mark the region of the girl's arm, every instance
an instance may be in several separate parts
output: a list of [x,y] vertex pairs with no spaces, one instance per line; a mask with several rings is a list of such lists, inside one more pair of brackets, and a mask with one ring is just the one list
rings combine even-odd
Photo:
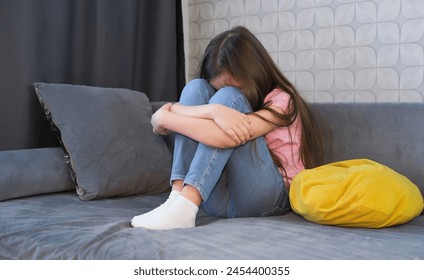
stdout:
[[[218,104],[212,104],[193,106],[185,106],[178,104],[171,105],[170,103],[165,105],[154,114],[152,118],[152,123],[155,131],[161,134],[166,134],[168,130],[182,134],[204,144],[215,147],[222,148],[226,148],[235,147],[245,143],[250,140],[264,135],[272,130],[277,126],[272,123],[279,123],[270,112],[261,109],[254,114],[245,114],[231,108]],[[275,106],[271,106],[277,111],[282,112],[280,108]],[[265,121],[256,115],[259,115],[270,121]]]
[[[280,126],[279,125],[282,121],[270,112],[269,110],[262,109],[248,115],[249,121],[252,127],[251,139],[254,139],[258,137],[263,136]],[[281,114],[285,114],[284,110],[280,106],[270,105],[269,108]]]
[[223,105],[217,104],[210,104],[194,106],[185,106],[177,103],[170,107],[170,111],[185,116],[206,119],[212,120],[229,136],[233,139],[235,143],[245,144],[251,137],[252,132],[249,119],[246,114],[241,113],[236,110],[227,107]]
[[[180,114],[173,112],[173,108],[171,109],[172,104],[168,103],[156,111],[152,116],[151,122],[155,133],[160,134],[166,134],[171,131],[182,134],[199,142],[207,145],[219,148],[226,148],[235,147],[243,143],[239,139],[235,140],[226,133],[215,123],[213,119],[209,119],[205,117],[206,112],[202,112],[203,117],[197,117]],[[198,107],[196,106],[182,106],[185,107]],[[195,108],[190,114],[194,113]]]
[[[171,107],[171,111],[183,115],[204,118],[213,119],[226,133],[230,135],[236,140],[235,135],[244,143],[250,140],[264,135],[276,128],[277,124],[282,122],[267,110],[259,110],[253,114],[245,114],[231,108],[218,104],[210,104],[195,106],[184,106],[177,103]],[[284,111],[278,106],[270,105],[270,108],[279,113],[284,115]]]

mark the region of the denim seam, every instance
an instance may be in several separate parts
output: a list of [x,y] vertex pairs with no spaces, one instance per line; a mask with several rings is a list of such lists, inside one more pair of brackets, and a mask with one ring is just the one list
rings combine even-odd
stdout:
[[188,179],[184,180],[184,185],[188,185],[187,184],[193,187],[198,190],[203,200],[204,201],[205,201],[204,196],[205,198],[205,195],[203,191],[203,189],[200,184],[196,181]]
[[240,96],[236,96],[235,99],[234,97],[230,106],[233,110],[235,106],[234,105],[238,99],[243,98],[243,96],[239,95]]
[[185,175],[177,174],[172,174],[170,177],[170,181],[172,182],[174,180],[183,180],[185,179]]
[[186,179],[185,182],[194,187],[199,191],[202,197],[203,201],[205,201],[208,199],[209,195],[206,195],[203,188],[203,185],[205,181],[205,177],[210,173],[208,172],[213,164],[216,158],[216,156],[219,152],[220,148],[216,148],[205,170],[200,178],[199,182],[190,179]]
[[[287,211],[291,209],[290,204],[289,202],[288,205],[285,207],[281,207],[281,205],[279,205],[267,210],[263,209],[262,209],[260,213],[261,213],[261,217],[265,216],[265,214],[272,212],[273,212],[277,209],[281,210],[282,211]],[[288,197],[289,195],[289,193],[285,185],[284,181],[282,181],[282,187],[281,192],[283,192],[285,193],[285,197]],[[282,180],[278,178],[277,178],[278,181]],[[283,193],[282,193],[279,195],[283,195]]]

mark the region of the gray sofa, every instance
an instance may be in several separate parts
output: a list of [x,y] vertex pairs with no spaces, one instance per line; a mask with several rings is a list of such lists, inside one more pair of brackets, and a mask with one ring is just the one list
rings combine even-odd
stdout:
[[[219,219],[211,217],[201,210],[198,216],[195,228],[164,231],[151,231],[140,228],[131,228],[129,221],[134,216],[160,205],[167,198],[167,193],[124,196],[82,201],[73,190],[55,192],[53,188],[46,193],[37,195],[36,190],[30,196],[18,195],[0,203],[0,259],[7,259],[424,259],[424,215],[420,216],[406,224],[382,229],[348,228],[315,224],[292,212],[282,216],[258,218]],[[347,159],[368,158],[386,165],[409,178],[424,192],[424,104],[365,104],[317,103],[312,105],[323,133],[327,163]],[[52,152],[57,159],[63,158],[63,151],[59,148],[47,148],[43,152]],[[167,136],[167,144],[172,147],[172,136]],[[154,102],[153,110],[162,104]]]

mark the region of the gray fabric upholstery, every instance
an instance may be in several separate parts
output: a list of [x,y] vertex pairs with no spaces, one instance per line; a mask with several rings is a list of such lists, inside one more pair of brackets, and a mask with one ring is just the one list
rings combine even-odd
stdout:
[[149,100],[144,93],[123,89],[105,88],[58,84],[35,83],[35,87],[37,95],[52,125],[69,157],[70,166],[79,196],[83,200],[116,196],[124,196],[137,194],[160,193],[168,189],[169,173],[172,155],[166,147],[166,143],[161,137],[154,134],[150,122],[152,110]]
[[407,177],[418,186],[424,196],[424,131],[423,127],[424,115],[424,103],[418,103],[338,103],[312,103],[312,109],[316,116],[319,126],[322,130],[324,140],[326,163],[349,159],[366,158],[376,161],[389,167]]
[[[119,197],[85,202],[80,200],[74,192],[29,197],[0,202],[0,259],[128,259],[133,260],[156,259],[184,259],[189,260],[224,259],[313,259],[384,259],[424,259],[424,216],[420,216],[409,223],[402,226],[380,229],[346,228],[320,225],[309,222],[292,212],[286,215],[270,217],[221,219],[211,217],[201,210],[197,217],[196,228],[155,231],[130,227],[130,221],[133,216],[147,211],[161,204],[166,198],[168,194]],[[35,215],[29,215],[29,210]]]
[[[420,216],[404,225],[380,229],[349,228],[320,225],[309,222],[292,212],[286,215],[272,217],[221,219],[208,216],[201,208],[196,221],[196,228],[161,231],[152,231],[141,228],[131,228],[130,221],[133,216],[149,211],[164,202],[168,194],[128,196],[82,202],[74,192],[64,192],[4,201],[0,203],[0,259],[189,259],[358,259],[424,259],[424,215]],[[316,114],[324,134],[327,152],[326,162],[367,157],[387,165],[407,176],[422,188],[422,167],[424,163],[422,122],[424,111],[424,104],[313,104],[312,108]],[[171,146],[173,134],[165,137]],[[154,109],[163,103],[154,103]],[[29,211],[37,215],[28,215]]]
[[41,148],[39,149],[11,150],[12,151],[0,151],[0,201],[20,197],[65,191],[75,189],[65,162],[64,153],[61,148]]

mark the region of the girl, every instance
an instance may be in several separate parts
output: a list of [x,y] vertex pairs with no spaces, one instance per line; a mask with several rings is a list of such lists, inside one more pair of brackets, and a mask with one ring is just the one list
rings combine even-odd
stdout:
[[205,51],[200,68],[199,78],[188,83],[182,91],[179,104],[165,104],[152,117],[152,124],[155,133],[164,135],[171,131],[176,133],[174,155],[171,177],[172,192],[166,202],[157,208],[145,214],[134,217],[131,222],[133,227],[143,227],[147,229],[165,229],[194,227],[198,208],[201,203],[206,212],[213,216],[226,218],[237,217],[281,215],[290,210],[288,191],[292,179],[297,173],[305,168],[312,168],[322,163],[322,151],[319,131],[314,122],[310,110],[295,88],[279,70],[261,43],[250,31],[243,27],[236,27],[231,30],[221,33],[210,42]]

